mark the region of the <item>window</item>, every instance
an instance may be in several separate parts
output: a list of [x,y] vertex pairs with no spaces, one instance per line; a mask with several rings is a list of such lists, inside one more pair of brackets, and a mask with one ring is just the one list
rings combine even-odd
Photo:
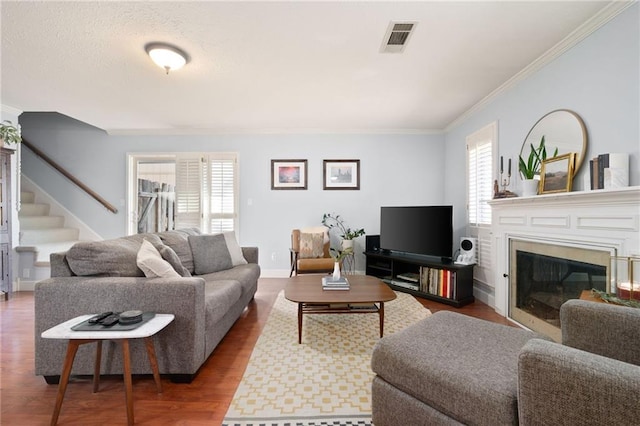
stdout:
[[491,288],[493,265],[492,255],[491,222],[491,209],[487,202],[493,198],[493,160],[497,146],[497,123],[494,122],[466,137],[467,153],[467,164],[468,186],[467,190],[468,220],[469,226],[468,235],[478,238],[477,259],[477,265],[474,269],[474,285],[483,286]]
[[468,186],[467,190],[468,220],[469,225],[474,226],[491,225],[491,209],[487,202],[492,199],[493,193],[493,152],[496,145],[496,124],[495,122],[474,133],[466,138],[467,151],[467,164]]
[[176,159],[176,228],[197,227],[204,233],[214,233],[237,230],[238,221],[237,172],[237,155],[232,153],[209,153],[200,155],[184,154],[178,155]]
[[[174,229],[197,227],[204,233],[215,233],[229,231],[238,231],[238,159],[236,153],[142,153],[128,155],[128,161],[128,233],[149,232],[166,229]],[[144,198],[140,198],[139,179],[144,179],[170,185],[172,191],[175,182],[175,198],[171,191],[171,206],[166,209],[167,217],[162,219],[162,229],[156,229],[155,225],[141,230],[140,223],[143,217],[145,225],[151,215],[156,215],[156,207],[145,209]],[[157,169],[163,165],[162,173]],[[142,194],[154,196],[156,192],[152,194]]]

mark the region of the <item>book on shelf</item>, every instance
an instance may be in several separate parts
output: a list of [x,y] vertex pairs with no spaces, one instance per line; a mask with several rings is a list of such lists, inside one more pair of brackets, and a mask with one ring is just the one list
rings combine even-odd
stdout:
[[420,291],[431,294],[447,298],[451,298],[455,299],[457,295],[457,276],[455,271],[437,268],[427,267],[421,267],[420,276]]

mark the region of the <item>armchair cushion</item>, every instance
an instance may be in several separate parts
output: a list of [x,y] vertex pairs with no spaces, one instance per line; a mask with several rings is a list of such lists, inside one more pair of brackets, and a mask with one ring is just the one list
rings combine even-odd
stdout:
[[299,256],[301,259],[318,258],[322,258],[324,255],[324,233],[300,233],[300,249]]

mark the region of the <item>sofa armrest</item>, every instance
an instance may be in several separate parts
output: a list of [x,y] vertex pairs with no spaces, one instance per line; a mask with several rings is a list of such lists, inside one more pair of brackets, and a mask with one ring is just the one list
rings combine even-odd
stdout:
[[519,355],[518,370],[518,408],[520,425],[560,424],[569,425],[626,425],[635,424],[640,416],[640,405],[637,400],[640,393],[640,370],[637,366],[540,339],[532,339],[522,349]]
[[567,346],[637,365],[640,365],[640,339],[637,334],[640,329],[640,309],[574,299],[566,302],[561,306],[560,314],[562,335],[562,343]]
[[258,247],[242,247],[242,252],[245,259],[249,263],[259,264],[259,252]]
[[[118,312],[136,309],[148,312],[175,314],[175,320],[157,336],[156,350],[161,373],[182,374],[193,374],[204,361],[205,350],[204,345],[205,309],[204,280],[198,277],[186,278],[101,277],[56,277],[36,283],[34,294],[36,375],[58,375],[64,359],[66,341],[40,338],[41,333],[51,327],[80,315],[110,311]],[[74,374],[91,374],[92,355],[79,352],[74,363]],[[143,351],[135,360],[141,364],[132,366],[134,374],[150,372],[146,358]],[[118,365],[110,366],[118,373]],[[141,344],[137,350],[145,351]]]

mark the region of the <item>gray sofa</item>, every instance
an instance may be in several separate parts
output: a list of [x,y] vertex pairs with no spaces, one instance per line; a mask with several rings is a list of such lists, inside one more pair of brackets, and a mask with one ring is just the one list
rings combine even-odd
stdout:
[[372,385],[372,415],[375,426],[434,425],[627,425],[638,424],[640,412],[640,310],[580,300],[570,300],[561,306],[562,345],[528,331],[487,322],[452,312],[438,312],[398,333],[383,338],[377,344],[372,355],[372,369],[376,373]]
[[[38,282],[35,289],[35,374],[44,376],[47,383],[58,383],[66,349],[66,340],[41,339],[41,333],[51,327],[80,315],[110,311],[119,312],[135,309],[150,312],[175,314],[175,320],[154,337],[160,375],[168,375],[175,382],[190,382],[203,364],[254,297],[260,272],[257,247],[236,247],[247,263],[234,266],[221,261],[225,249],[224,242],[200,235],[196,229],[147,234],[141,234],[105,241],[75,244],[68,252],[51,254],[51,278]],[[149,278],[136,266],[136,254],[144,239],[149,240],[179,273],[180,277],[164,278]],[[104,342],[102,359],[101,374],[122,374],[121,350],[112,342]],[[142,339],[136,339],[130,343],[132,374],[152,374]],[[72,371],[73,375],[92,375],[93,371],[95,345],[84,345],[78,350]],[[212,268],[217,272],[204,274]]]

